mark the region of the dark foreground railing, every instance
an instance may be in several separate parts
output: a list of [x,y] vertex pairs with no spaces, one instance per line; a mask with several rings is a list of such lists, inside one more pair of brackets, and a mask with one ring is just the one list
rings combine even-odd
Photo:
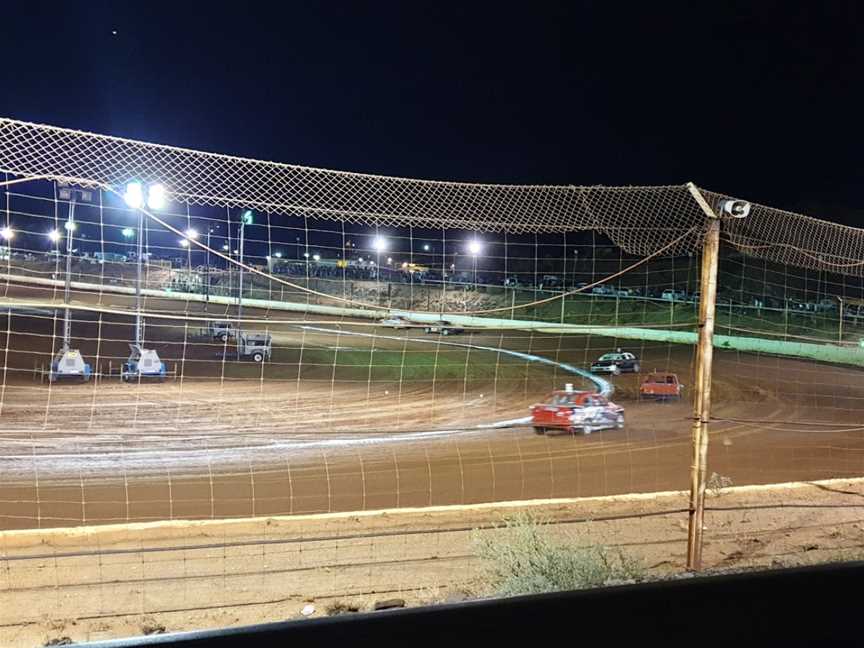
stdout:
[[237,628],[135,638],[90,644],[102,647],[177,646],[340,646],[394,646],[412,648],[418,645],[493,647],[517,644],[530,648],[566,646],[614,646],[651,647],[723,645],[729,646],[864,645],[864,562],[838,565],[697,578],[602,589],[446,605],[269,624]]

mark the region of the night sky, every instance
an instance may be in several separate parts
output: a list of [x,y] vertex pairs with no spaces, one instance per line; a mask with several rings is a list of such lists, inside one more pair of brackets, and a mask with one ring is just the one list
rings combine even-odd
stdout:
[[281,3],[281,9],[250,8],[236,2],[221,10],[218,3],[13,2],[2,10],[0,115],[194,148],[329,168],[427,178],[495,182],[616,185],[696,183],[710,189],[851,224],[864,225],[861,194],[864,47],[859,36],[863,12],[851,2],[810,3],[776,2],[685,3],[545,2],[522,3],[378,2]]

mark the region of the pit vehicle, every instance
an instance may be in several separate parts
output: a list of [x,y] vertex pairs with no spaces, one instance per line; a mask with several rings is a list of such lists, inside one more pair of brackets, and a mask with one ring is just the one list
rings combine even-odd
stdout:
[[565,390],[554,391],[541,403],[531,406],[532,425],[536,434],[544,434],[549,430],[564,430],[574,433],[579,430],[586,435],[598,430],[613,428],[620,429],[624,427],[624,409],[608,400],[597,392],[574,391],[571,385],[567,385]]
[[272,351],[272,336],[268,333],[249,332],[251,333],[241,332],[238,336],[238,351],[241,358],[250,359],[255,362],[262,362],[271,359]]
[[656,372],[656,371],[647,375],[640,385],[639,393],[641,398],[660,400],[680,399],[683,386],[679,381],[677,375],[673,373]]
[[76,379],[85,382],[89,381],[92,371],[90,364],[86,363],[78,350],[65,347],[60,350],[52,361],[48,379],[52,383],[62,380]]
[[448,321],[442,320],[438,323],[436,323],[429,326],[425,327],[425,332],[428,334],[439,334],[445,336],[464,333],[464,329],[454,325]]
[[129,382],[140,379],[156,379],[160,381],[164,381],[166,374],[166,366],[160,359],[157,353],[154,349],[146,349],[136,344],[130,344],[131,353],[128,359],[121,367],[121,379],[125,382]]
[[221,340],[223,342],[227,342],[228,340],[237,336],[237,331],[232,324],[233,323],[222,321],[214,321],[209,323],[208,328],[209,333],[212,338]]
[[593,373],[608,373],[614,375],[619,375],[624,372],[640,373],[640,365],[637,357],[633,353],[616,351],[618,352],[608,353],[603,355],[591,365],[590,370]]
[[379,320],[379,324],[386,327],[390,328],[399,329],[406,329],[410,327],[410,321],[406,318],[402,316],[394,316]]

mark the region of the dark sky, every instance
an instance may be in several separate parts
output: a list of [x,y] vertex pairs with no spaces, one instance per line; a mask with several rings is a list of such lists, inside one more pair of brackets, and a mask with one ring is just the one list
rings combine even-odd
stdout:
[[497,182],[589,184],[678,184],[690,179],[707,188],[855,224],[861,200],[864,45],[860,37],[862,13],[852,2],[737,2],[719,3],[523,2],[512,5],[500,2],[283,2],[270,9],[234,2],[222,10],[218,3],[12,2],[2,10],[0,115],[252,157],[349,170],[429,178]]

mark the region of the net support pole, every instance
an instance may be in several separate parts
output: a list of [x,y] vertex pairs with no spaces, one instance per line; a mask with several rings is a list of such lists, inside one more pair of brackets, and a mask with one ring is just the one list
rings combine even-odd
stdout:
[[687,187],[708,218],[708,226],[703,245],[700,285],[699,323],[692,434],[692,454],[687,557],[687,570],[700,570],[702,565],[705,490],[706,486],[708,439],[708,425],[710,417],[712,364],[719,252],[720,221],[696,187],[690,183]]

